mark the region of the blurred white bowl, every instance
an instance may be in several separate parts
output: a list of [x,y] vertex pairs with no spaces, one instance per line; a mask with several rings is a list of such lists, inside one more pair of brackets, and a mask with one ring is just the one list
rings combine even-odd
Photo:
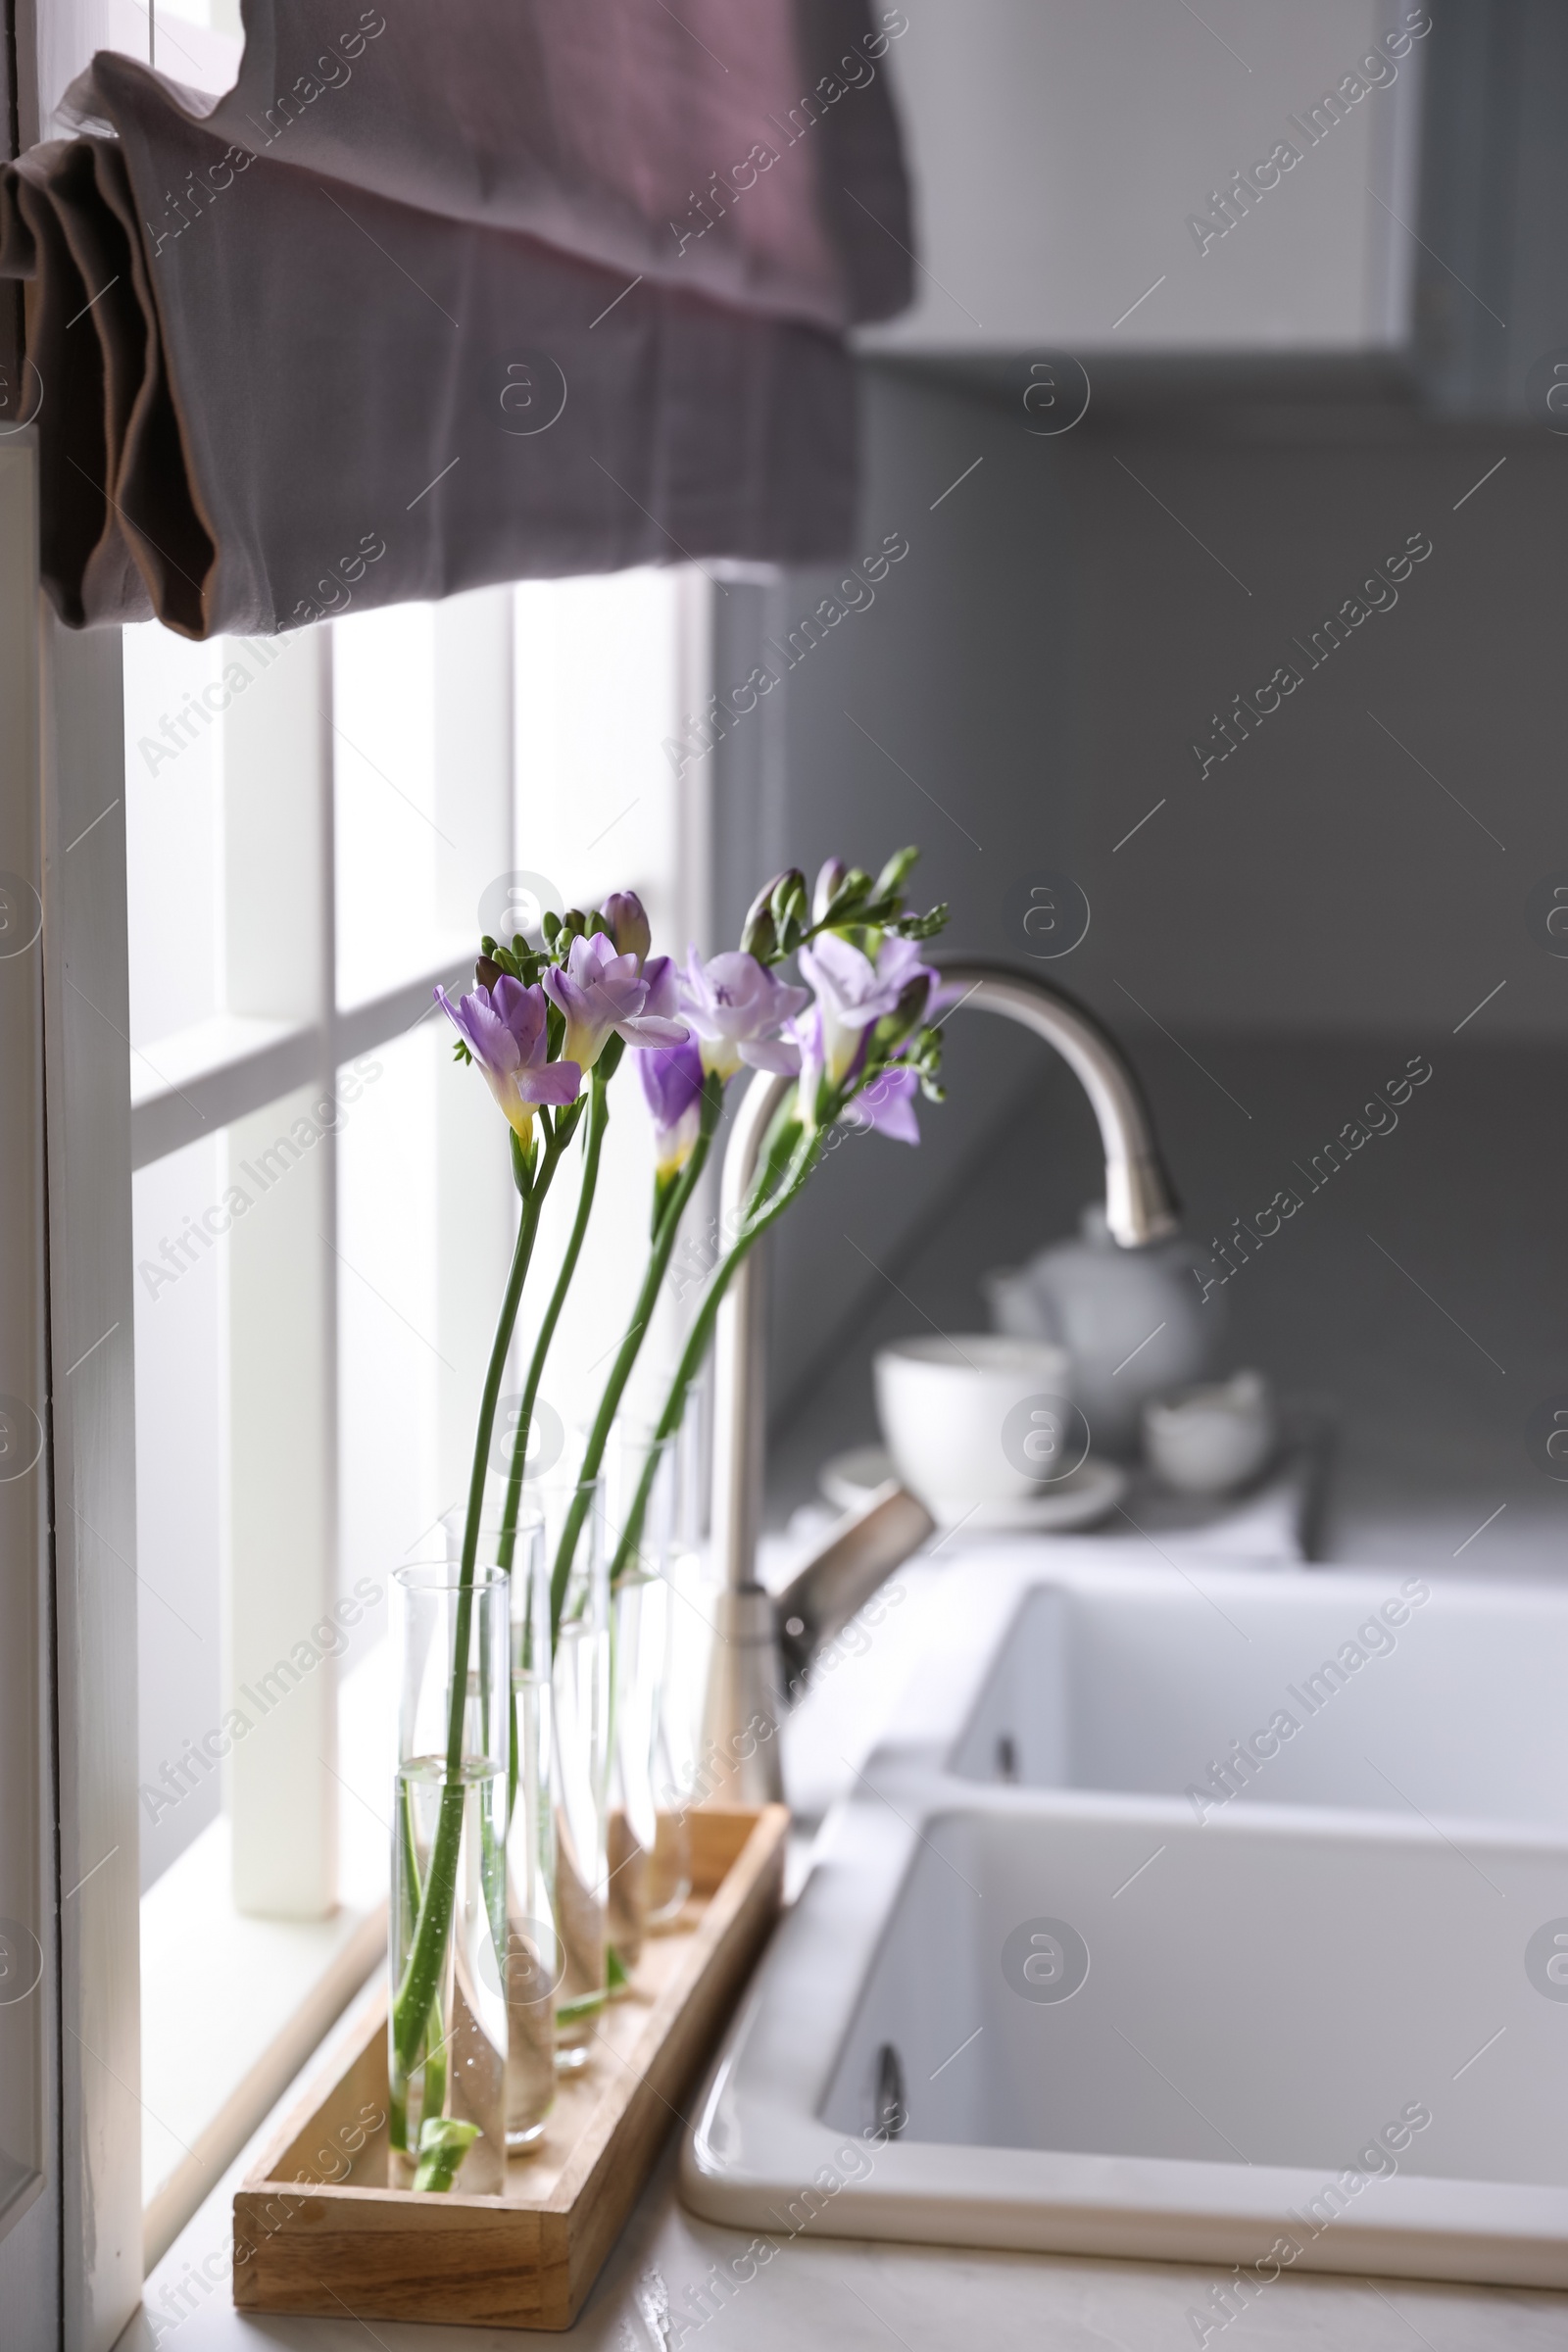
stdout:
[[1224,1494],[1248,1482],[1261,1470],[1274,1450],[1279,1431],[1269,1383],[1259,1371],[1243,1370],[1224,1383],[1176,1390],[1146,1403],[1143,1416],[1146,1449],[1150,1465],[1168,1486],[1185,1494]]
[[1083,1446],[1074,1447],[1069,1356],[1054,1345],[988,1334],[907,1339],[879,1351],[874,1362],[876,1401],[883,1434],[903,1481],[941,1519],[951,1519],[978,1505],[1013,1502],[1039,1494],[1076,1465]]
[[1102,1205],[1091,1204],[1082,1211],[1078,1237],[1053,1244],[1020,1269],[995,1271],[980,1280],[996,1329],[1006,1335],[1065,1346],[1073,1364],[1073,1401],[1087,1417],[1096,1453],[1131,1459],[1137,1451],[1142,1404],[1151,1396],[1196,1381],[1207,1371],[1221,1328],[1223,1293],[1214,1288],[1206,1300],[1192,1274],[1200,1254],[1182,1237],[1141,1248],[1122,1249],[1111,1239]]

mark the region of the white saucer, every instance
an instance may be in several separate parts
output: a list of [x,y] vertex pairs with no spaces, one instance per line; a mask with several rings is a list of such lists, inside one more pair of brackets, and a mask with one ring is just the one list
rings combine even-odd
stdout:
[[[1091,1526],[1108,1514],[1126,1494],[1131,1476],[1122,1466],[1090,1456],[1074,1471],[1031,1497],[971,1507],[968,1511],[938,1515],[943,1524],[982,1532],[1066,1531]],[[827,1500],[843,1511],[860,1508],[878,1487],[897,1474],[891,1455],[881,1446],[858,1446],[829,1458],[819,1473],[819,1488]]]

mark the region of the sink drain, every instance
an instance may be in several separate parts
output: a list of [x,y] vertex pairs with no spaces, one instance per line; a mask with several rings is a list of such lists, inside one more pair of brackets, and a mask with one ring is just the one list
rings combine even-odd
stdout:
[[893,2140],[901,2136],[906,2128],[908,2117],[902,2065],[895,2045],[887,2041],[880,2046],[877,2057],[873,2132]]

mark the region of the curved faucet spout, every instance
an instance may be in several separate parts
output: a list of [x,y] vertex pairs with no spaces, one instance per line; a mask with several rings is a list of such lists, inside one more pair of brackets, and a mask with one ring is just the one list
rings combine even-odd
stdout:
[[[719,1314],[715,1345],[715,1407],[711,1537],[721,1585],[705,1717],[705,1774],[725,1782],[724,1802],[755,1803],[778,1798],[782,1791],[777,1734],[784,1715],[773,1602],[755,1578],[763,1461],[763,1346],[761,1294],[749,1260],[737,1272]],[[1013,1019],[1057,1049],[1082,1083],[1096,1116],[1105,1162],[1105,1211],[1110,1234],[1124,1248],[1155,1243],[1177,1231],[1176,1205],[1141,1089],[1119,1046],[1095,1017],[1068,996],[1030,973],[972,959],[936,956],[946,990],[958,992],[950,1010],[978,1009]],[[794,1081],[759,1072],[743,1099],[724,1157],[720,1197],[720,1232],[733,1231],[749,1199],[769,1122]]]
[[953,1010],[969,1007],[1002,1015],[1025,1026],[1059,1052],[1084,1087],[1098,1123],[1105,1164],[1105,1212],[1110,1234],[1121,1247],[1142,1247],[1174,1234],[1178,1227],[1175,1198],[1155,1146],[1151,1118],[1141,1088],[1120,1047],[1099,1020],[1073,999],[1034,976],[1001,964],[935,956],[946,987],[960,990]]

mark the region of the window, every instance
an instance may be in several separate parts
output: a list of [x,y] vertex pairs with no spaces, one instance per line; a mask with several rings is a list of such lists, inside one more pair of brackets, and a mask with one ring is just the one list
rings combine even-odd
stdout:
[[[124,772],[133,1184],[144,2167],[149,2260],[156,2258],[333,2012],[380,1955],[388,1704],[377,1692],[390,1573],[439,1541],[439,1515],[465,1493],[477,1397],[511,1245],[514,1207],[502,1127],[483,1084],[457,1063],[431,990],[469,986],[476,937],[545,880],[564,905],[635,886],[666,949],[703,937],[706,850],[700,768],[679,779],[662,747],[699,697],[706,582],[665,570],[480,592],[436,605],[354,615],[282,639],[191,645],[151,624],[124,634]],[[600,1332],[623,1319],[642,1267],[649,1159],[638,1089],[616,1086],[587,1296],[552,1359],[551,1398],[568,1425],[586,1410]],[[543,1265],[571,1213],[569,1173],[542,1237]]]

